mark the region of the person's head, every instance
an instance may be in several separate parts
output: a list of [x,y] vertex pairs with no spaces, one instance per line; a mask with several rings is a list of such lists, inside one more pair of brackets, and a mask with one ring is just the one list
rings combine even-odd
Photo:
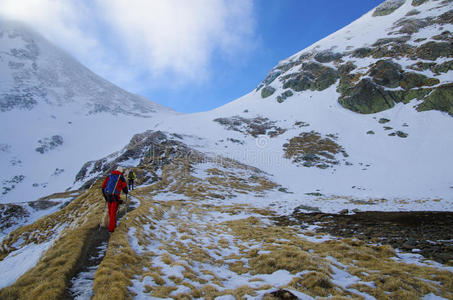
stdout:
[[119,165],[116,169],[116,171],[118,171],[122,173],[124,172],[124,168],[120,166]]

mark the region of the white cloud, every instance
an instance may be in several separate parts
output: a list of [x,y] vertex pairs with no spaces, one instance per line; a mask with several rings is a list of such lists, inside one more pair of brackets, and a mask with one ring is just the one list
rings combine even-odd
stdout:
[[0,14],[27,22],[52,41],[66,49],[94,71],[114,82],[136,91],[140,90],[138,82],[146,78],[153,82],[179,84],[200,83],[208,79],[212,71],[213,61],[219,59],[229,59],[249,53],[254,41],[255,28],[253,12],[253,0],[96,0],[90,1],[68,0],[0,0]]

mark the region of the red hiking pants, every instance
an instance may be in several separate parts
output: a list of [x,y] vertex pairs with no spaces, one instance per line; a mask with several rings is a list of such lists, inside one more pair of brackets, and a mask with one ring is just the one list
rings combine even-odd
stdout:
[[116,215],[118,206],[118,202],[116,201],[112,201],[114,202],[107,202],[109,215],[109,224],[108,228],[109,232],[113,232],[116,226]]

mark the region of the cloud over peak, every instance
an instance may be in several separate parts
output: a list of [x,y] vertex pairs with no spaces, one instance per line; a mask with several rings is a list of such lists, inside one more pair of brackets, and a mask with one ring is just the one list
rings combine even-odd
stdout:
[[[89,1],[67,0],[1,0],[0,5],[0,14],[10,18],[27,22],[51,41],[66,49],[94,71],[116,83],[138,92],[141,84],[151,84],[155,82],[161,84],[182,84],[201,83],[209,79],[212,69],[214,60],[231,58],[238,55],[246,55],[254,44],[255,34],[255,22],[253,12],[253,0],[150,0],[97,0]],[[144,83],[145,78],[152,83]]]

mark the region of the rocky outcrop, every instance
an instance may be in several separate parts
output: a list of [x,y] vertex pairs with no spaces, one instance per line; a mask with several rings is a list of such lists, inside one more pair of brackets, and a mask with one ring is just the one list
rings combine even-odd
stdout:
[[62,145],[64,141],[62,136],[58,135],[55,135],[49,138],[45,138],[37,141],[41,145],[34,150],[40,153],[43,154],[45,154],[44,153],[52,150]]
[[[453,23],[453,10],[445,10],[452,1],[441,1],[429,11],[439,11],[437,16],[434,12],[430,15],[420,13],[424,8],[423,4],[430,0],[412,0],[411,3],[414,8],[402,18],[395,21],[387,30],[387,36],[383,36],[371,44],[366,44],[355,49],[351,46],[347,51],[340,53],[333,48],[323,49],[318,46],[280,63],[269,74],[259,87],[263,87],[261,94],[263,98],[278,94],[275,98],[278,103],[282,103],[296,92],[313,91],[322,91],[337,83],[338,101],[344,108],[363,114],[377,113],[394,107],[395,103],[407,103],[416,98],[424,102],[417,107],[418,110],[438,110],[451,113],[453,107],[449,100],[451,80],[445,80],[445,74],[453,70],[453,33],[444,29],[444,25]],[[391,14],[405,3],[405,0],[388,0],[376,8],[373,15],[378,17]],[[432,26],[432,37],[414,38],[415,34]],[[417,18],[418,14],[425,17]],[[273,82],[272,87],[268,85]],[[359,70],[356,65],[360,65]]]
[[227,118],[219,118],[212,120],[218,123],[225,127],[227,130],[231,130],[243,133],[245,135],[250,135],[256,138],[260,135],[267,135],[270,137],[274,137],[284,133],[286,129],[281,128],[276,125],[276,122],[272,121],[265,117],[245,118],[238,116],[235,116]]
[[405,0],[387,0],[376,8],[373,14],[374,17],[383,16],[384,16],[388,15],[392,13],[400,7],[405,3]]
[[374,113],[388,109],[393,107],[395,102],[385,90],[375,84],[369,79],[363,79],[356,85],[346,88],[344,92],[339,99],[339,102],[342,106],[355,112],[367,114]]
[[153,131],[149,130],[143,133],[134,135],[129,144],[123,150],[96,161],[90,161],[84,164],[76,176],[75,183],[83,183],[81,188],[88,188],[99,178],[108,174],[118,166],[129,168],[146,165],[151,173],[140,177],[141,182],[149,180],[154,181],[158,179],[156,172],[171,161],[178,158],[189,157],[193,154],[198,152],[172,137],[160,131]]
[[293,92],[291,90],[287,90],[285,91],[281,94],[282,95],[277,96],[277,102],[281,103],[287,99],[289,97],[293,96]]
[[301,67],[300,72],[281,77],[283,84],[283,88],[290,88],[295,91],[316,90],[321,91],[327,88],[332,85],[337,81],[338,77],[338,71],[334,69],[315,62],[302,63]]
[[436,110],[443,111],[449,113],[449,115],[453,117],[453,83],[442,85],[434,90],[428,95],[424,98],[424,102],[417,106],[417,110],[422,111],[432,110]]
[[371,66],[370,71],[364,75],[368,76],[358,81],[358,79],[350,76],[346,66],[343,67],[344,72],[340,72],[341,79],[338,91],[342,94],[339,98],[339,103],[344,107],[353,111],[366,114],[379,112],[393,107],[396,101],[406,103],[415,98],[423,99],[431,90],[429,87],[439,84],[439,80],[435,78],[430,78],[424,75],[417,73],[404,71],[400,65],[390,60],[380,60]]
[[274,94],[274,93],[276,89],[271,86],[267,86],[265,87],[261,90],[261,94],[262,98],[266,98]]
[[329,135],[323,138],[320,133],[313,131],[310,132],[304,132],[297,136],[290,139],[289,142],[283,145],[283,149],[285,153],[285,158],[291,159],[296,165],[307,167],[315,167],[325,169],[340,163],[339,159],[337,158],[337,154],[342,153],[344,157],[348,157],[348,155],[343,148],[336,141],[337,137],[334,135]]

